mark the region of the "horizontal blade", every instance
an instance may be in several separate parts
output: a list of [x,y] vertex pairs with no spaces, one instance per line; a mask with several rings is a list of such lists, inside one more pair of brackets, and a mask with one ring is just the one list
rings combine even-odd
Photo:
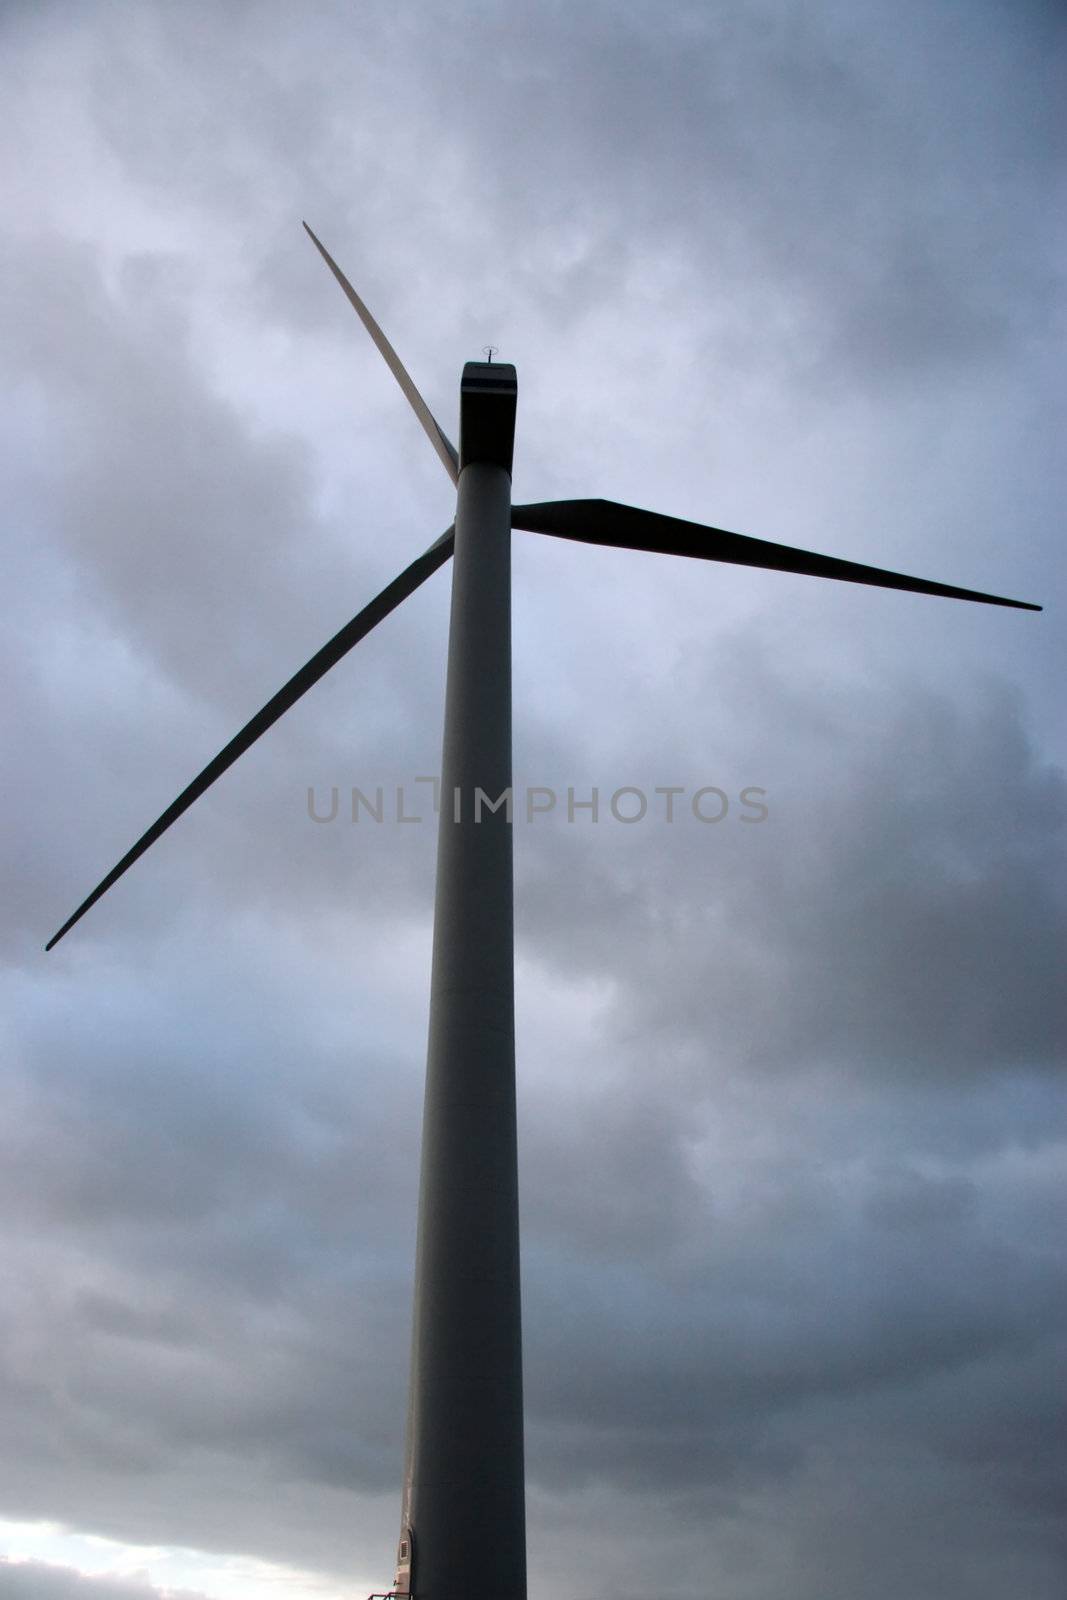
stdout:
[[381,329],[344,274],[305,221],[303,226],[357,313],[399,384],[454,483],[458,481],[458,453],[436,421],[393,348]]
[[44,948],[50,950],[155,841],[219,778],[236,760],[347,653],[452,555],[455,529],[451,526],[431,547],[412,563],[323,647],[319,650],[213,759],[165,811],[90,894]]
[[588,499],[519,505],[512,507],[512,527],[607,546],[691,557],[828,578],[906,591],[1038,611],[1041,606],[917,578],[838,558],[834,558],[601,499]]

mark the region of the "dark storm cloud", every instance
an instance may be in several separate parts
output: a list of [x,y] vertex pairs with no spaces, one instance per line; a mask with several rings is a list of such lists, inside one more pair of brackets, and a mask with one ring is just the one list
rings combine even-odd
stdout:
[[[14,1338],[7,1348],[2,1398],[7,1444],[1,1469],[7,1513],[33,1518],[47,1504],[55,1516],[127,1539],[258,1549],[265,1556],[339,1568],[352,1561],[353,1524],[342,1518],[337,1537],[312,1532],[326,1500],[393,1484],[399,1458],[414,1202],[412,1154],[394,1128],[417,1123],[418,1079],[375,1041],[362,1040],[358,1007],[343,1025],[325,994],[318,1040],[299,1028],[256,969],[231,960],[212,986],[165,969],[129,997],[111,985],[109,1010],[125,1012],[128,1025],[122,1050],[74,997],[68,1013],[19,997],[28,1024],[24,1057],[5,1076],[4,1099],[14,1112],[5,1137],[5,1206],[17,1223],[4,1252]],[[219,1477],[239,1488],[243,1510],[218,1495]],[[265,1502],[273,1507],[266,1546],[255,1531]],[[69,1474],[70,1448],[85,1455],[88,1472]],[[328,1041],[336,1028],[350,1043],[341,1056]],[[129,1502],[133,1477],[141,1484],[136,1509]]]
[[[492,303],[496,292],[472,257],[501,269],[506,239],[510,273],[571,329],[634,276],[675,280],[710,352],[732,367],[756,353],[807,384],[871,383],[957,369],[967,375],[1014,339],[1046,335],[1058,281],[1034,212],[1062,138],[1052,88],[1060,24],[1050,13],[1026,7],[1007,31],[998,6],[976,7],[966,17],[907,6],[856,25],[850,7],[786,17],[776,5],[752,5],[744,16],[679,7],[668,25],[654,8],[476,6],[444,23],[434,8],[361,7],[358,29],[341,37],[336,6],[310,7],[300,35],[279,29],[280,7],[240,7],[226,30],[209,8],[143,13],[133,32],[107,10],[88,51],[93,114],[128,175],[147,191],[259,220],[260,232],[310,208],[329,218],[353,213],[358,237],[407,246],[406,269],[414,285],[425,272],[422,244],[470,261]],[[277,249],[259,282],[285,319],[329,316]],[[414,215],[383,175],[416,167],[424,174]],[[360,120],[339,128],[328,107],[343,97],[361,106]],[[445,316],[457,309],[444,285],[425,285]],[[371,279],[372,304],[390,290]],[[178,74],[181,93],[160,92]]]
[[[755,698],[766,745],[759,774],[716,772],[734,796],[733,812],[713,826],[694,819],[690,799],[708,774],[693,772],[671,826],[650,776],[643,791],[656,809],[629,829],[611,820],[605,783],[604,820],[546,821],[519,832],[523,927],[546,962],[611,980],[619,987],[612,1032],[700,1045],[713,1018],[717,1048],[756,1071],[832,1063],[849,1073],[958,1077],[1009,1066],[1052,1067],[1062,1063],[1066,1020],[1055,973],[1067,930],[1063,866],[1067,792],[1062,772],[1040,760],[1027,737],[1016,697],[1000,685],[980,686],[966,709],[906,684],[820,707],[815,682],[800,712],[783,662],[752,678],[753,651],[745,649],[740,671],[721,658],[708,662],[708,676],[742,703]],[[641,772],[665,775],[680,764],[661,728],[651,728],[641,746]],[[747,777],[762,776],[767,820],[746,824],[736,796]],[[587,881],[580,907],[564,932],[557,928],[558,911],[580,858]],[[669,862],[685,864],[668,915],[649,891]],[[608,735],[601,744],[603,771],[636,764]]]
[[[740,356],[774,330],[780,366],[823,381],[884,382],[886,377],[979,364],[1014,335],[1041,336],[1048,329],[1057,275],[1035,225],[1036,180],[1047,181],[1062,132],[1051,91],[1061,27],[1051,15],[1028,8],[1007,36],[998,7],[978,7],[966,19],[913,6],[865,18],[861,37],[850,7],[790,16],[775,5],[754,5],[744,13],[683,8],[666,28],[660,13],[643,7],[477,8],[484,47],[472,57],[462,30],[423,39],[427,52],[422,85],[444,111],[453,84],[478,85],[461,133],[467,179],[485,207],[480,232],[489,242],[512,216],[520,269],[532,273],[543,238],[567,236],[570,260],[551,286],[560,315],[577,323],[598,293],[679,254],[687,260],[703,305],[684,308],[705,321],[711,348]],[[707,318],[717,293],[729,297],[730,318]]]
[[[26,408],[36,407],[49,424],[49,458],[33,463],[47,486],[50,535],[73,568],[84,605],[123,633],[144,663],[149,663],[173,685],[216,692],[218,676],[208,645],[225,640],[230,680],[265,636],[246,633],[248,625],[265,630],[264,612],[288,586],[286,567],[300,556],[294,536],[313,522],[307,456],[292,438],[256,439],[224,400],[212,394],[190,358],[189,331],[176,290],[182,272],[156,256],[130,263],[114,290],[106,288],[100,263],[86,247],[44,237],[7,259],[6,290],[23,315],[9,326],[4,353],[10,373],[21,384]],[[127,518],[132,501],[140,507],[137,537],[131,539]],[[279,606],[270,634],[277,639],[287,614]]]
[[[547,1153],[548,1133],[534,1120],[532,1149],[558,1185],[554,1202],[535,1189],[532,1208],[539,1269],[530,1320],[530,1387],[539,1467],[553,1479],[576,1472],[652,1486],[751,1481],[789,1465],[794,1420],[816,1402],[848,1410],[894,1394],[899,1409],[911,1409],[916,1387],[933,1390],[984,1362],[991,1391],[971,1412],[976,1436],[987,1410],[995,1417],[1021,1357],[1055,1347],[1063,1295],[1049,1286],[1042,1252],[1027,1249],[1025,1228],[1042,1227],[1057,1204],[1054,1186],[1034,1163],[1034,1195],[1006,1238],[987,1233],[987,1201],[964,1161],[932,1174],[882,1148],[874,1106],[852,1113],[847,1150],[835,1150],[831,1136],[809,1129],[802,1151],[753,1092],[776,1151],[774,1163],[745,1148],[752,1116],[716,1106],[715,1167],[693,1178],[693,1118],[679,1115],[672,1137],[648,1132],[648,1107],[637,1107],[621,1129],[602,1117],[600,1154],[573,1167]],[[665,1190],[686,1219],[655,1239],[649,1223],[634,1228],[630,1252],[621,1249],[628,1211],[661,1210]],[[570,1209],[569,1244],[544,1252],[566,1205]],[[581,1441],[565,1423],[577,1414],[584,1418]],[[1045,1403],[1055,1409],[1055,1384],[1048,1373]],[[616,1218],[603,1216],[608,1193],[615,1195]],[[912,1441],[926,1430],[914,1414]]]

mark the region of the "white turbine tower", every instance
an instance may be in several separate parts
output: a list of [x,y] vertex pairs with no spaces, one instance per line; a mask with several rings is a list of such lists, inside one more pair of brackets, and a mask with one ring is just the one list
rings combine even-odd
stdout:
[[513,906],[511,813],[510,530],[521,529],[599,544],[728,562],[1032,610],[1039,606],[909,577],[601,500],[512,505],[510,496],[517,376],[509,364],[467,362],[462,375],[459,452],[435,420],[388,341],[335,262],[307,230],[393,372],[458,491],[454,524],[298,671],[209,764],[116,865],[47,944],[50,949],[162,833],[268,728],[384,617],[454,554],[442,770],[431,990],[405,1474],[394,1594],[434,1600],[526,1600],[526,1569],[513,982]]

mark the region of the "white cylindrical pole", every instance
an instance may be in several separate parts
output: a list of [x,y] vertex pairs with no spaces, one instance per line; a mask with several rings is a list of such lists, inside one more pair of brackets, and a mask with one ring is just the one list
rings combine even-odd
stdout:
[[459,481],[445,722],[427,1076],[425,1100],[404,1511],[397,1585],[429,1600],[467,1600],[479,1592],[498,1600],[526,1600],[525,1519],[514,1032],[512,837],[511,833],[510,448],[506,466],[481,459],[462,466]]

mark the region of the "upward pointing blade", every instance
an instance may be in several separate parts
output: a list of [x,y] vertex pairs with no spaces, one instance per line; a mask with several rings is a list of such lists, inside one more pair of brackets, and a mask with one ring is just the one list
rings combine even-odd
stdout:
[[436,421],[393,348],[381,329],[344,274],[305,221],[303,226],[363,323],[399,384],[454,483],[458,482],[458,453]]
[[1040,611],[1041,606],[913,577],[846,560],[834,558],[601,499],[590,499],[519,505],[512,507],[512,527],[607,546],[684,556],[816,576],[912,592]]
[[450,527],[435,543],[400,574],[329,641],[267,703],[179,795],[108,874],[48,942],[46,952],[55,945],[154,842],[201,796],[236,760],[349,651],[453,554],[454,527]]

